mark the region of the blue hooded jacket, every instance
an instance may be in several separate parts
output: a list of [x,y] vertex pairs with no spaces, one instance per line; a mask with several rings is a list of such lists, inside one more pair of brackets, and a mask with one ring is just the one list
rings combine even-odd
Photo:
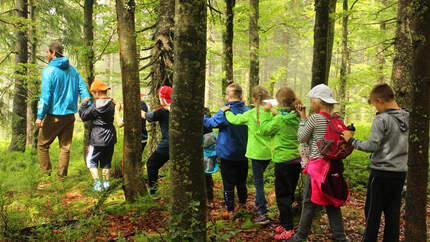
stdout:
[[77,70],[69,64],[69,60],[65,57],[59,57],[51,60],[48,66],[43,69],[42,74],[41,94],[38,107],[37,118],[42,121],[46,114],[57,115],[64,115],[73,114],[77,112],[78,95],[80,95],[82,99],[86,97],[90,97],[88,90],[82,78]]
[[[248,160],[245,156],[247,144],[247,139],[248,131],[246,125],[232,125],[227,121],[223,112],[220,110],[212,117],[210,117],[205,115],[204,120],[204,124],[205,128],[219,128],[219,133],[217,141],[216,154],[219,158],[230,160]],[[230,111],[234,113],[234,114],[243,113],[249,110],[248,106],[244,106],[244,102],[240,101],[234,101],[225,103],[226,106],[230,105]]]

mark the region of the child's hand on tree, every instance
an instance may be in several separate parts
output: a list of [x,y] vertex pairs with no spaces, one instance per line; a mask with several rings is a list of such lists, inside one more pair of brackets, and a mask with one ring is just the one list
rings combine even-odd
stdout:
[[86,103],[87,105],[90,100],[90,97],[86,97],[82,100],[82,104],[86,105]]
[[224,112],[230,109],[230,105],[226,106],[224,106],[219,109],[223,112]]
[[343,134],[342,136],[347,143],[352,137],[353,137],[355,132],[350,130],[345,130],[344,132],[343,130]]

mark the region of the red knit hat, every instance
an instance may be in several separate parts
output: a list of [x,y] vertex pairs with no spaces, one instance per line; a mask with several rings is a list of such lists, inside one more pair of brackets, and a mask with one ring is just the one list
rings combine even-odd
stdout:
[[162,86],[159,90],[158,94],[160,98],[163,98],[166,102],[167,104],[171,104],[171,100],[172,88],[168,86]]

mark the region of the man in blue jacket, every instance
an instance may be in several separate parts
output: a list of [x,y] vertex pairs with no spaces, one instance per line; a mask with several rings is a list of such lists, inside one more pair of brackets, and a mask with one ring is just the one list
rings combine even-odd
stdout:
[[70,155],[70,148],[72,141],[73,132],[75,117],[74,115],[77,111],[78,94],[83,99],[86,97],[91,97],[85,84],[78,71],[74,67],[69,64],[69,60],[63,56],[64,47],[60,44],[55,42],[49,45],[46,52],[46,56],[49,61],[49,65],[42,70],[42,77],[41,94],[38,107],[37,118],[35,123],[36,127],[40,129],[38,137],[38,151],[41,169],[50,173],[52,168],[49,155],[49,147],[57,136],[59,140],[60,150],[58,170],[57,174],[59,178],[64,178],[67,174]]
[[[231,125],[226,119],[223,110],[219,110],[213,117],[204,116],[204,128],[219,128],[219,133],[217,141],[216,153],[221,159],[220,169],[223,182],[224,196],[225,203],[227,207],[227,216],[232,218],[235,206],[234,195],[234,190],[236,187],[240,206],[240,207],[244,207],[247,199],[247,192],[246,181],[248,173],[248,160],[245,156],[247,144],[247,137],[248,133],[247,126],[243,125]],[[245,106],[242,100],[242,89],[238,83],[231,83],[226,89],[226,101],[225,106],[230,106],[230,109],[234,114],[243,113],[249,110],[249,108]]]

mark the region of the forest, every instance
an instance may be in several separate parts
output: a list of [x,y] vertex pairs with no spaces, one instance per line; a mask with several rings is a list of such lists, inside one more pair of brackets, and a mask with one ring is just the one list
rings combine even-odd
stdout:
[[[363,241],[401,241],[416,242],[427,241],[430,237],[428,183],[430,95],[430,0],[85,0],[0,0],[0,241]],[[340,176],[346,181],[349,192],[341,207],[315,203],[316,189],[310,165],[317,160],[312,154],[318,147],[311,146],[317,127],[308,142],[299,142],[304,128],[308,127],[311,118],[327,109],[329,113],[338,113],[346,126],[353,124],[355,132],[352,139],[347,138],[348,126],[337,136],[344,146],[356,148],[349,156],[326,161],[328,173],[340,159]],[[376,189],[373,185],[375,177],[393,181],[381,174],[401,176],[394,219],[386,204],[378,213],[370,209]],[[406,134],[397,119],[387,119],[382,127],[385,137],[375,141],[377,122],[394,110],[407,114]],[[403,151],[402,170],[395,170],[390,149]],[[395,99],[378,96],[377,87],[391,87]],[[388,157],[388,168],[374,168],[377,154]],[[364,149],[360,142],[368,140],[383,143],[383,147]],[[269,125],[282,118],[286,120],[276,133],[267,131]],[[316,205],[307,232],[305,225],[309,204]],[[336,238],[336,223],[341,223],[343,239]],[[208,134],[216,138],[211,147],[206,146]],[[304,154],[303,143],[309,143],[311,154]],[[286,137],[294,144],[294,149],[281,142]],[[337,209],[341,221],[335,221],[333,209]],[[292,165],[297,167],[296,178],[290,173]],[[252,155],[266,149],[268,156]],[[279,98],[292,92],[292,100]],[[209,150],[216,146],[216,154],[207,155]],[[378,195],[388,205],[390,198]],[[370,230],[374,231],[375,240],[369,239]],[[316,89],[327,91],[315,94]]]

